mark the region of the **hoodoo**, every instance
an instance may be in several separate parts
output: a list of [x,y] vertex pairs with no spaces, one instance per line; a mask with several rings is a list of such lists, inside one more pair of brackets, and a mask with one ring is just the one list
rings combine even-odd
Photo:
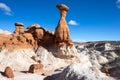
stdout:
[[16,29],[14,32],[15,34],[19,34],[24,33],[24,28],[23,30],[24,24],[23,23],[17,22],[15,23]]
[[70,35],[68,26],[66,22],[66,18],[65,20],[66,16],[66,14],[69,9],[66,5],[62,4],[58,4],[56,7],[60,10],[60,19],[56,28],[55,33],[55,39],[57,44],[58,42],[59,46],[62,46],[66,44],[69,45],[73,45],[73,43],[70,38]]

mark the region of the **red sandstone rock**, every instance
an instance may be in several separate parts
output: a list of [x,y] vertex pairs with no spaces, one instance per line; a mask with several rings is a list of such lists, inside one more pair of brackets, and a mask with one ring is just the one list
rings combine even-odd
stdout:
[[35,43],[36,47],[40,45],[39,44],[43,39],[45,31],[45,29],[40,27],[40,25],[38,24],[33,24],[27,28],[26,32],[31,33],[35,40]]
[[66,15],[67,10],[68,12],[68,7],[62,4],[58,5],[57,6],[57,7],[60,11],[60,16],[61,16],[58,24],[55,31],[55,38],[57,43],[63,43],[64,42],[66,44],[73,44],[73,43],[70,38],[70,35],[68,26],[65,19]]
[[26,39],[25,43],[26,42],[32,45],[33,47],[35,42],[35,41],[31,33],[25,33],[21,35]]
[[39,63],[41,64],[32,64],[30,67],[28,72],[31,73],[40,73],[43,69],[44,65],[43,67],[43,64]]
[[26,31],[30,33],[33,33],[36,29],[40,29],[40,25],[38,24],[34,24],[30,25],[29,28],[28,26]]
[[17,38],[17,40],[22,43],[25,43],[26,41],[25,37],[21,36],[23,35],[19,35],[15,37]]
[[42,40],[44,36],[44,30],[42,29],[36,29],[33,34],[34,37],[38,40]]
[[14,32],[16,34],[20,34],[24,33],[24,29],[23,28],[24,24],[19,22],[17,22],[15,23],[16,29]]
[[27,46],[31,46],[35,49],[39,48],[38,47],[38,46],[49,47],[54,47],[58,46],[56,47],[66,46],[66,47],[70,45],[73,45],[73,43],[71,39],[70,40],[70,35],[68,26],[65,19],[66,15],[66,13],[69,9],[66,5],[60,4],[61,5],[57,5],[57,7],[60,11],[60,15],[61,15],[59,22],[56,28],[55,33],[53,32],[55,31],[50,31],[45,29],[39,26],[41,25],[37,24],[33,24],[30,26],[25,30],[23,28],[24,24],[19,22],[17,22],[15,23],[16,29],[13,34],[10,35],[13,36],[8,39],[3,40],[0,42],[0,46],[2,46],[4,43],[5,48],[7,46],[13,47],[20,46],[18,47],[23,47],[23,45],[25,46],[29,45]]
[[4,75],[8,78],[14,78],[14,74],[11,68],[10,67],[6,67],[5,72],[4,70]]

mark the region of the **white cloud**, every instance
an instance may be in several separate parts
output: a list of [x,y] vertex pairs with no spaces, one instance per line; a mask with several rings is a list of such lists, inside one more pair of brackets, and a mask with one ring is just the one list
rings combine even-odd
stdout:
[[117,6],[120,10],[120,0],[117,0],[116,4],[117,2]]
[[120,0],[117,0],[117,2],[120,2]]
[[72,20],[71,19],[68,23],[69,25],[73,25],[74,26],[78,25],[78,23],[76,21]]
[[3,10],[4,11],[6,15],[12,15],[11,12],[12,12],[10,8],[10,7],[3,3],[0,3],[0,10]]

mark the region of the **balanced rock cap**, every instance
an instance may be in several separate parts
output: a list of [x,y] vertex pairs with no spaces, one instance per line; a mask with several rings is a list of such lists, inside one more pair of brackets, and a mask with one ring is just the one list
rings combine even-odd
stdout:
[[63,4],[59,4],[55,6],[60,10],[63,10],[68,11],[69,9],[69,7]]
[[16,26],[24,26],[24,24],[20,22],[16,22],[15,25]]

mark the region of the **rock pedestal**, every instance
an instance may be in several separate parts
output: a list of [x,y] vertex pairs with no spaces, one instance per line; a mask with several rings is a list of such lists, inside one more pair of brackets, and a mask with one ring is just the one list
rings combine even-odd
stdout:
[[19,22],[17,22],[15,23],[16,29],[14,32],[16,34],[20,34],[24,33],[24,29],[23,28],[24,24]]
[[68,26],[66,22],[66,18],[65,20],[66,16],[66,14],[69,9],[66,5],[62,4],[56,6],[60,11],[60,19],[56,28],[55,33],[55,37],[56,43],[57,43],[61,46],[65,45],[63,44],[73,45],[73,43],[70,38],[70,35]]
[[55,52],[53,52],[56,57],[63,58],[73,58],[75,55],[75,50],[73,48],[73,43],[71,39],[70,38],[70,34],[68,26],[65,17],[66,19],[66,14],[69,9],[66,5],[62,4],[60,4],[56,6],[60,11],[60,19],[56,28],[55,33],[55,37],[56,47]]

